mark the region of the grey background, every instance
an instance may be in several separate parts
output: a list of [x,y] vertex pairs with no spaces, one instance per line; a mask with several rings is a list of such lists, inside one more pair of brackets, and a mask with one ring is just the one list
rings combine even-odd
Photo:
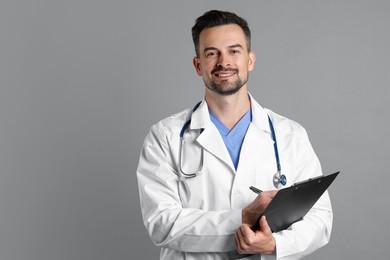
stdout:
[[341,174],[330,190],[334,213],[334,227],[330,243],[312,255],[311,259],[382,259],[389,255],[390,236],[388,231],[389,209],[389,141],[390,121],[389,117],[390,47],[389,25],[390,5],[388,1],[346,1],[340,0],[318,1],[155,1],[105,1],[79,0],[55,1],[43,0],[21,1],[1,0],[0,5],[0,259],[14,260],[85,259],[157,259],[159,250],[150,241],[141,220],[136,179],[136,169],[142,142],[151,125],[163,118],[195,104],[203,95],[203,85],[192,67],[193,49],[190,31],[196,17],[213,8],[234,11],[248,20],[253,34],[253,49],[257,55],[257,62],[249,82],[250,92],[264,105],[305,125],[326,174],[341,169]]

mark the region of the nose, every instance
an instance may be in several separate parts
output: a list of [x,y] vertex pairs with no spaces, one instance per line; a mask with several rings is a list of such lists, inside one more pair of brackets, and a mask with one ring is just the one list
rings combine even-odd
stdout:
[[221,67],[225,68],[230,67],[230,61],[227,55],[222,53],[220,53],[218,58],[217,67]]

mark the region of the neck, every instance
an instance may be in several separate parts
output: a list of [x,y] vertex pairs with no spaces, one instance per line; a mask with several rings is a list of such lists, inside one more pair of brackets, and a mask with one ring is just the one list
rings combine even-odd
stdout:
[[232,129],[237,123],[245,114],[250,108],[250,100],[247,91],[246,87],[242,87],[238,92],[232,95],[227,96],[223,96],[215,93],[211,91],[206,88],[206,94],[205,98],[207,102],[209,110],[229,129]]

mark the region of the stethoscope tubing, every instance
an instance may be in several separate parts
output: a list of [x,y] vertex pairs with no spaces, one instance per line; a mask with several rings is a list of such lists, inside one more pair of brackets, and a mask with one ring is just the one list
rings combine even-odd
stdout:
[[281,172],[281,167],[279,155],[277,141],[275,132],[272,121],[269,115],[268,114],[268,119],[271,132],[272,138],[274,142],[274,149],[276,161],[277,167],[277,171],[280,172]]
[[[279,184],[283,185],[284,186],[287,182],[285,174],[281,174],[281,167],[278,148],[276,134],[275,135],[275,130],[271,119],[269,115],[268,116],[269,125],[270,129],[272,138],[274,142],[274,149],[277,169],[277,173],[274,175],[273,180],[275,187],[278,188]],[[192,178],[197,176],[201,170],[203,166],[203,150],[202,148],[201,155],[201,161],[197,171],[194,173],[186,173],[183,171],[182,164],[182,156],[183,150],[182,148],[184,140],[184,134],[185,132],[189,127],[191,123],[191,119],[187,120],[189,121],[186,121],[182,128],[180,132],[180,142],[179,163],[179,167],[181,172],[184,176],[182,177],[187,178]],[[192,110],[192,113],[196,111],[197,110],[201,103],[202,102],[198,102]],[[202,133],[204,129],[200,129],[200,133]]]

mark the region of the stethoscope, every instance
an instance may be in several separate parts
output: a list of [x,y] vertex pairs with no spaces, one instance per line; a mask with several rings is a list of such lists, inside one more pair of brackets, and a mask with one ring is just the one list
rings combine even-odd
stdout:
[[[285,175],[281,173],[281,166],[280,162],[278,149],[276,136],[272,121],[268,114],[268,120],[272,138],[274,142],[274,149],[277,168],[277,171],[273,177],[273,184],[277,189],[280,185],[285,186],[287,183],[287,179]],[[182,174],[185,178],[193,178],[197,176],[201,172],[203,165],[204,153],[202,148],[201,151],[201,157],[198,169],[196,172],[192,173],[185,172],[182,165],[183,149],[183,143],[185,139],[184,136],[185,132],[189,130],[190,123],[192,122],[190,118],[183,126],[180,132],[180,142],[179,163],[179,167]],[[196,111],[202,102],[198,102],[192,110],[192,113]],[[204,129],[202,128],[200,130],[200,135]]]

